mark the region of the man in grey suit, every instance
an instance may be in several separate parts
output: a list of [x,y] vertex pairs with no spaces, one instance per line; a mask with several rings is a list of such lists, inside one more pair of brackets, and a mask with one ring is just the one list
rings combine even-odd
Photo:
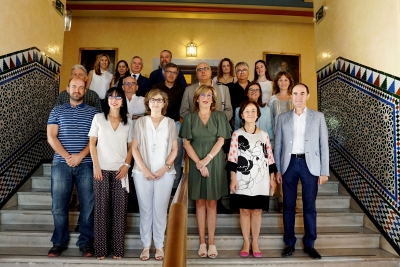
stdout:
[[195,83],[187,87],[186,88],[181,102],[180,113],[181,118],[184,118],[190,111],[194,111],[194,107],[193,100],[195,90],[202,84],[209,85],[213,86],[217,97],[216,109],[224,112],[229,122],[231,120],[233,113],[232,109],[231,100],[228,87],[224,85],[218,85],[213,83],[211,79],[212,72],[210,66],[206,63],[202,62],[197,65],[196,70],[196,75],[200,83]]
[[323,184],[328,180],[329,172],[329,158],[328,135],[327,127],[323,113],[308,109],[306,103],[310,96],[308,87],[304,84],[298,83],[292,90],[292,98],[294,109],[283,114],[279,115],[276,130],[274,151],[276,164],[278,172],[276,176],[278,183],[283,183],[283,197],[284,209],[283,213],[284,229],[284,241],[286,246],[281,255],[285,257],[291,256],[295,249],[296,238],[294,230],[298,180],[300,179],[302,184],[303,216],[305,233],[303,238],[304,250],[311,258],[318,259],[322,257],[314,247],[314,242],[317,238],[316,225],[316,198],[318,190],[318,185]]

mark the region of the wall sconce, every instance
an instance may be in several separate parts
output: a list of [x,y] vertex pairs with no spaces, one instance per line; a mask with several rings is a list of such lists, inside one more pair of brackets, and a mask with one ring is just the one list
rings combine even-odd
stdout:
[[187,57],[196,57],[197,55],[197,48],[195,44],[191,42],[191,43],[187,45],[187,47],[186,51]]
[[71,11],[67,9],[65,10],[64,23],[65,21],[64,26],[64,31],[69,31],[71,30],[72,16],[72,11]]

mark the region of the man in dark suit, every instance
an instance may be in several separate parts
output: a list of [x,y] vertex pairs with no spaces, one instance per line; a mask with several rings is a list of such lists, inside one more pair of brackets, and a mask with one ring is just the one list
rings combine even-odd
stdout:
[[[172,54],[171,51],[167,50],[163,50],[160,54],[160,61],[159,68],[151,73],[149,79],[149,86],[151,89],[153,85],[160,83],[165,81],[165,75],[164,70],[165,66],[169,63],[171,63],[172,58]],[[184,75],[179,69],[179,73],[175,83],[182,88],[186,88],[187,84]]]
[[276,164],[278,172],[276,176],[278,183],[283,183],[283,199],[284,209],[283,213],[284,229],[284,241],[286,246],[281,255],[285,257],[291,256],[295,249],[296,238],[294,230],[295,222],[295,211],[297,195],[297,186],[300,178],[302,185],[303,216],[304,222],[304,229],[305,233],[303,238],[304,250],[311,258],[318,259],[322,257],[314,247],[314,242],[317,238],[316,225],[316,198],[318,190],[318,185],[324,184],[328,180],[329,172],[329,160],[328,131],[323,113],[308,109],[306,103],[310,96],[308,87],[304,84],[298,83],[292,90],[292,99],[294,109],[279,115],[276,130],[274,151]]
[[143,98],[150,89],[149,86],[149,78],[148,78],[144,76],[140,73],[143,68],[143,62],[142,58],[138,56],[134,56],[131,61],[131,77],[135,78],[137,82],[138,88],[137,92],[136,93],[137,96],[143,96]]

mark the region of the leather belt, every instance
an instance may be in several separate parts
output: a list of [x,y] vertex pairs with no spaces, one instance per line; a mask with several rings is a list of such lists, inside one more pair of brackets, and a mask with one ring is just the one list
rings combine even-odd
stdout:
[[305,158],[305,154],[291,154],[292,157],[299,158]]

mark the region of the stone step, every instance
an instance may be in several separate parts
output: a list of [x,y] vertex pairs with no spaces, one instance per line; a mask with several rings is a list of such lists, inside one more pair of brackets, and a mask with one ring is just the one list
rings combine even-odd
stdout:
[[43,175],[45,175],[50,176],[51,174],[51,168],[52,164],[50,163],[44,163],[42,166],[42,171]]
[[[21,190],[17,192],[19,205],[52,205],[50,189],[34,188],[29,189]],[[316,204],[317,208],[332,208],[336,209],[349,208],[350,206],[350,196],[338,193],[334,194],[320,192],[317,197],[317,202]],[[270,210],[277,210],[278,208],[277,197],[273,196],[270,199]],[[302,205],[301,194],[297,198],[297,207],[302,210]],[[189,210],[194,209],[195,205],[193,200],[189,200],[188,205]],[[222,201],[227,208],[229,205],[229,197],[224,197]]]
[[[32,181],[32,188],[50,189],[51,187],[51,180],[50,175],[41,174],[39,175],[34,175],[31,177]],[[318,192],[321,193],[338,194],[339,182],[334,180],[329,180],[328,182],[323,185],[319,185]],[[299,183],[298,188],[298,194],[301,194],[302,187],[301,183]]]
[[[2,224],[28,224],[53,225],[53,218],[51,212],[51,206],[42,205],[36,206],[29,205],[27,206],[16,206],[6,209],[0,210]],[[364,214],[361,212],[351,209],[317,209],[317,226],[362,226]],[[234,227],[239,228],[240,224],[238,214],[218,214],[217,227]],[[272,225],[281,226],[283,221],[282,214],[272,210],[269,212],[263,214],[262,221],[262,225],[268,226]],[[127,221],[128,227],[138,227],[140,218],[139,213],[132,213],[128,212]],[[75,208],[75,210],[71,209],[69,215],[70,225],[76,225],[79,213]],[[188,217],[188,225],[197,225],[195,215],[189,212]],[[303,215],[300,211],[296,216],[296,226],[303,226]]]
[[51,177],[47,175],[39,174],[40,175],[35,175],[31,176],[32,184],[32,188],[39,189],[51,189]]
[[[345,267],[353,266],[374,267],[378,266],[393,267],[399,267],[399,258],[381,249],[367,248],[360,249],[354,248],[351,249],[318,249],[323,258],[320,260],[312,260],[301,250],[296,250],[293,256],[289,258],[282,258],[280,255],[281,250],[277,249],[263,249],[263,258],[239,258],[238,251],[228,250],[218,250],[219,254],[217,259],[201,258],[197,255],[197,250],[187,250],[187,267],[224,266],[312,266]],[[69,247],[59,258],[51,258],[47,257],[48,247],[4,247],[0,249],[0,265],[3,267],[11,267],[52,266],[85,267],[132,266],[161,267],[163,263],[154,259],[155,249],[150,251],[151,258],[147,262],[140,261],[139,256],[142,249],[126,249],[124,258],[117,261],[110,256],[104,260],[100,261],[94,257],[88,258],[82,258],[78,249],[74,247]]]
[[[379,242],[380,234],[363,227],[318,227],[318,237],[314,245],[319,249],[332,248],[379,248]],[[0,238],[0,247],[27,247],[51,247],[50,241],[53,229],[53,226],[47,225],[39,225],[35,226],[25,225],[1,225]],[[243,243],[243,239],[238,228],[234,229],[222,228],[224,229],[218,229],[215,238],[215,243],[225,250],[239,250]],[[283,228],[279,227],[262,227],[259,242],[260,248],[265,249],[275,249],[284,247],[283,238]],[[127,228],[125,239],[125,247],[128,249],[141,249],[141,242],[138,228]],[[199,240],[196,228],[188,228],[187,249],[192,250],[198,249]],[[304,232],[302,228],[296,228],[296,236],[299,241],[296,246],[297,250],[301,248],[301,239]],[[70,246],[73,247],[77,240],[78,233],[70,232]]]

